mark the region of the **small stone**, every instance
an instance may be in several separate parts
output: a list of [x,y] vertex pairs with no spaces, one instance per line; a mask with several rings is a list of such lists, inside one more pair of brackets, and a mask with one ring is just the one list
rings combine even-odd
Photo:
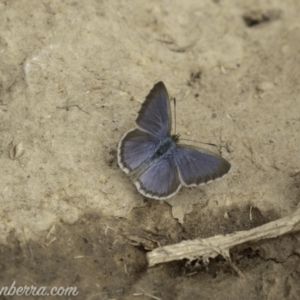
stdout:
[[10,150],[10,158],[13,160],[20,158],[24,153],[24,147],[22,142],[21,142],[18,144],[13,146]]

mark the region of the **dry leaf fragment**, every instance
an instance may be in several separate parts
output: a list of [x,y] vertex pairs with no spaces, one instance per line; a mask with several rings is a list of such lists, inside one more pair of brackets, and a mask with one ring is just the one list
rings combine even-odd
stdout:
[[148,238],[142,237],[135,235],[126,235],[128,236],[123,236],[127,241],[130,245],[135,246],[140,246],[144,248],[146,250],[152,250],[158,247],[159,247],[159,243],[156,241],[152,240]]

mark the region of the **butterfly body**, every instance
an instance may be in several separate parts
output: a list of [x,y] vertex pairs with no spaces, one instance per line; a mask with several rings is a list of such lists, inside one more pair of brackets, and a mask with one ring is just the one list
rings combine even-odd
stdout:
[[231,165],[225,159],[214,153],[204,149],[187,145],[178,144],[179,136],[178,134],[171,135],[171,118],[169,98],[168,93],[163,82],[158,82],[149,93],[144,102],[138,114],[136,121],[137,128],[126,133],[120,141],[118,147],[118,162],[121,169],[130,176],[140,193],[147,197],[159,200],[170,198],[177,193],[181,186],[194,186],[210,182],[217,178],[221,177],[229,171]]
[[163,140],[158,144],[157,149],[155,152],[155,157],[160,157],[166,155],[169,157],[171,157],[170,156],[176,147],[176,141],[172,138],[174,137],[167,137],[167,138]]

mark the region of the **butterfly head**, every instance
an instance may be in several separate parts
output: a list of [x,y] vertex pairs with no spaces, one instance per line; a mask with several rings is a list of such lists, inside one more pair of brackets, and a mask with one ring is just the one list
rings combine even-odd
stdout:
[[178,143],[180,135],[181,134],[173,134],[175,135],[171,135],[172,140],[176,143]]

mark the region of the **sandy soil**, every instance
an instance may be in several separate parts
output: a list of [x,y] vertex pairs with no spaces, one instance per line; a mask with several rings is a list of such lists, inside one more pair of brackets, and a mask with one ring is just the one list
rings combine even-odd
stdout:
[[[300,234],[294,234],[267,241],[239,246],[231,251],[231,260],[244,276],[238,276],[230,264],[220,256],[206,266],[199,262],[178,261],[147,268],[146,251],[158,245],[172,244],[186,239],[203,238],[252,228],[292,213],[299,203],[300,162],[299,158],[300,100],[300,2],[275,0],[249,1],[236,0],[172,1],[24,1],[0,1],[0,201],[1,205],[0,232],[0,285],[9,287],[15,281],[17,286],[31,285],[50,288],[76,286],[80,295],[59,298],[67,299],[300,299]],[[163,80],[171,95],[177,98],[177,130],[183,138],[217,144],[219,153],[232,163],[232,171],[223,179],[201,188],[183,189],[169,201],[145,200],[117,165],[116,146],[121,136],[134,126],[134,120],[141,103],[155,82]],[[134,246],[132,240],[148,241],[147,246]],[[30,296],[25,299],[54,299],[50,297]],[[23,299],[17,295],[3,299]]]

